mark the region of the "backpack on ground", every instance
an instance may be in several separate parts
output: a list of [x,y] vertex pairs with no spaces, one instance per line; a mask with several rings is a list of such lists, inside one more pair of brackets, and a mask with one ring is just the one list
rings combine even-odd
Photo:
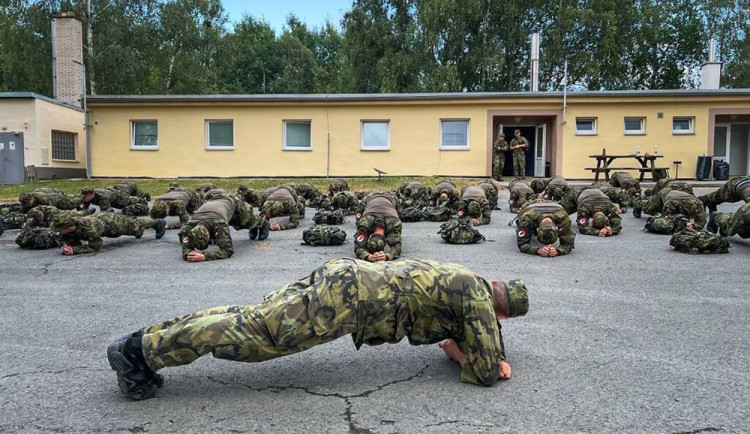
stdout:
[[434,222],[444,222],[449,221],[453,213],[451,209],[447,207],[431,207],[428,211],[424,213],[426,220]]
[[477,230],[473,228],[468,220],[451,219],[451,220],[443,224],[439,232],[438,232],[445,241],[450,244],[473,244],[485,240],[485,237]]
[[319,224],[306,229],[303,233],[303,238],[304,244],[312,246],[337,246],[343,244],[346,238],[346,234],[344,230],[338,227],[323,224]]
[[342,212],[336,211],[318,210],[313,218],[314,223],[317,224],[338,225],[347,222]]
[[402,208],[399,212],[399,218],[404,222],[417,222],[421,221],[425,219],[425,213],[419,209],[413,206],[411,207]]
[[56,233],[47,228],[39,227],[40,228],[25,229],[20,232],[15,241],[18,246],[25,249],[47,249],[61,247],[62,243],[60,236]]

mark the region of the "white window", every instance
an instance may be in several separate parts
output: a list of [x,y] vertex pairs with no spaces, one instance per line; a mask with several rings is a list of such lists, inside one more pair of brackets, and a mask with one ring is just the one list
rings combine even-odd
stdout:
[[641,117],[625,117],[624,120],[624,135],[640,135],[645,134],[645,118]]
[[206,150],[234,150],[234,141],[233,120],[206,120]]
[[52,159],[60,161],[76,161],[76,152],[77,134],[70,132],[51,130],[51,141]]
[[596,118],[576,118],[576,135],[596,135]]
[[390,121],[386,120],[379,120],[377,121],[362,121],[361,126],[361,150],[390,150]]
[[312,149],[311,138],[311,121],[299,120],[289,120],[283,122],[284,126],[283,137],[283,150],[297,150],[308,151]]
[[441,120],[441,144],[440,146],[442,150],[469,150],[469,120]]
[[684,134],[693,134],[694,130],[694,117],[673,117],[673,134],[677,135]]
[[157,121],[149,120],[137,120],[131,121],[131,150],[158,150],[158,126]]

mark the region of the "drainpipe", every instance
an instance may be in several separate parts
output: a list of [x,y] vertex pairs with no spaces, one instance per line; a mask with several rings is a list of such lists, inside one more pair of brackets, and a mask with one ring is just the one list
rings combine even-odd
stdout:
[[531,60],[530,71],[531,75],[530,90],[532,92],[538,92],[539,82],[539,33],[538,29],[533,29],[531,44]]
[[82,67],[83,72],[82,77],[82,103],[84,114],[84,130],[85,134],[86,160],[86,176],[89,181],[91,178],[91,152],[90,135],[89,114],[87,110],[87,102],[86,79],[86,69],[85,64],[72,59],[72,62]]
[[567,93],[568,71],[567,73],[568,67],[568,62],[566,59],[564,62],[564,66],[563,89],[563,115],[562,124],[566,126],[567,120],[566,121],[567,98]]
[[324,101],[326,105],[326,121],[327,143],[327,154],[326,159],[327,157],[326,170],[326,177],[330,179],[330,149],[331,145],[330,128],[329,116],[328,105],[328,97],[327,93],[324,97]]

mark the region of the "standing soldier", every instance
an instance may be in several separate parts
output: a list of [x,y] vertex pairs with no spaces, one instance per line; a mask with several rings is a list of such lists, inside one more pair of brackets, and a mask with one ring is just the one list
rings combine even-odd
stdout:
[[[186,224],[181,227],[179,234],[182,250],[182,259],[192,262],[200,262],[210,260],[226,259],[232,256],[234,251],[229,226],[233,226],[236,230],[249,229],[249,239],[264,240],[268,235],[268,223],[265,219],[256,217],[252,211],[252,207],[239,197],[221,189],[216,189],[206,192],[206,202],[197,209]],[[205,251],[212,241],[219,249],[215,251]]]
[[80,201],[79,197],[65,195],[61,190],[52,188],[39,188],[29,193],[23,193],[19,195],[19,201],[22,206],[22,211],[25,213],[35,206],[40,205],[51,205],[62,210],[71,210],[75,209]]
[[711,213],[711,220],[708,226],[708,231],[715,233],[719,232],[723,236],[727,237],[737,235],[744,239],[750,238],[750,202],[741,207],[734,213]]
[[[570,253],[574,249],[575,233],[571,226],[570,217],[560,204],[552,201],[542,200],[535,200],[526,204],[520,210],[516,221],[517,227],[517,243],[519,250],[523,253],[545,257],[553,257]],[[534,245],[532,239],[535,234],[540,245]],[[555,245],[559,239],[559,245]]]
[[190,215],[196,211],[202,204],[202,200],[198,193],[185,189],[177,187],[162,195],[155,198],[150,211],[150,217],[154,219],[163,219],[169,216],[179,216],[179,223],[174,225],[167,225],[166,229],[178,229],[189,221]]
[[397,210],[398,199],[392,192],[371,192],[363,201],[363,210],[357,214],[357,231],[354,236],[355,240],[355,254],[358,258],[372,262],[391,261],[399,257],[402,249],[401,235],[402,231],[402,224]]
[[529,201],[536,199],[536,195],[529,185],[529,183],[521,179],[514,179],[509,184],[510,195],[509,202],[510,213],[516,213]]
[[121,209],[123,214],[133,216],[142,216],[148,214],[148,205],[146,199],[128,195],[125,190],[111,187],[101,189],[88,187],[81,190],[81,208],[88,208],[92,205],[98,205],[101,212],[113,211],[114,208]]
[[506,152],[509,150],[509,146],[506,140],[501,128],[498,128],[498,134],[493,144],[493,178],[497,181],[503,181],[502,176],[504,168],[506,156]]
[[499,210],[500,208],[498,205],[498,189],[496,185],[490,180],[484,180],[477,183],[477,185],[483,188],[488,201],[492,210]]
[[476,186],[464,186],[461,192],[461,203],[459,209],[458,216],[463,217],[468,216],[471,220],[472,226],[485,225],[490,224],[492,211],[489,202],[486,197],[485,191],[482,187]]
[[700,196],[699,199],[703,202],[710,212],[717,212],[717,205],[724,203],[743,201],[750,204],[750,176],[734,178],[726,183],[718,190],[706,195]]
[[356,195],[350,191],[342,191],[335,193],[331,200],[330,211],[336,211],[340,210],[343,214],[348,216],[356,214],[360,203]]
[[268,188],[262,194],[263,201],[261,213],[261,217],[269,220],[276,217],[285,216],[289,216],[289,221],[283,224],[280,224],[276,222],[270,223],[270,230],[274,231],[298,228],[301,212],[304,208],[304,204],[299,202],[295,191],[291,187],[284,185]]
[[[66,255],[75,255],[96,252],[100,251],[103,244],[103,238],[117,238],[121,236],[133,236],[139,240],[146,229],[154,228],[156,232],[156,238],[160,239],[165,233],[165,224],[163,220],[155,221],[149,218],[139,218],[111,213],[100,213],[92,216],[78,217],[68,213],[60,213],[53,218],[51,226],[52,230],[61,234],[64,243],[62,253]],[[84,240],[88,245],[83,245]]]
[[603,192],[596,188],[592,187],[586,187],[578,194],[577,201],[577,222],[579,233],[586,235],[596,235],[600,237],[607,237],[617,235],[622,231],[621,218],[619,214],[619,209]]
[[526,156],[525,152],[529,147],[529,143],[527,139],[522,136],[520,130],[514,130],[514,138],[511,140],[509,148],[513,153],[514,176],[517,178],[525,179]]

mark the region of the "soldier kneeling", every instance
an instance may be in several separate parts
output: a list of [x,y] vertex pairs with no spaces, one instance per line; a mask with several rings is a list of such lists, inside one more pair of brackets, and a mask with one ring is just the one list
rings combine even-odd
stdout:
[[[85,217],[77,217],[68,213],[62,213],[55,216],[52,221],[51,229],[62,234],[63,246],[62,254],[67,255],[73,255],[96,252],[100,251],[103,244],[103,238],[117,238],[121,236],[132,236],[139,240],[146,229],[156,228],[156,239],[162,238],[165,232],[165,220],[155,220],[148,218],[138,218],[110,213],[103,213]],[[84,240],[88,245],[83,245]]]
[[[373,192],[365,198],[363,211],[357,214],[357,231],[355,235],[355,253],[357,257],[371,262],[390,261],[399,257],[402,247],[401,237],[402,223],[398,216],[396,208],[397,199],[394,194],[387,192]],[[386,246],[389,248],[386,253]]]
[[[569,215],[561,205],[552,201],[538,200],[526,204],[520,211],[516,221],[517,229],[517,243],[519,250],[523,253],[545,257],[553,257],[570,253],[574,249],[575,233],[572,229]],[[535,234],[540,245],[535,245],[532,241]],[[559,245],[555,245],[559,239]]]

